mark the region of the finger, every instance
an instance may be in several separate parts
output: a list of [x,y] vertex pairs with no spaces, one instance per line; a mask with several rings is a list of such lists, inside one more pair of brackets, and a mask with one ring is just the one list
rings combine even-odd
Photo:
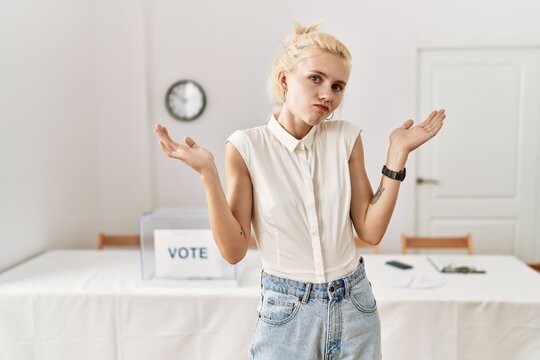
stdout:
[[440,109],[433,118],[432,121],[437,121],[446,116],[445,111],[444,109]]
[[166,129],[162,124],[157,123],[154,128],[155,131],[158,132],[163,133],[167,130]]
[[178,146],[175,146],[171,144],[167,141],[160,140],[160,145],[168,155],[172,153],[178,149]]
[[430,135],[433,136],[441,129],[444,124],[445,123],[441,120],[445,119],[443,118],[439,121],[433,122],[427,130]]
[[155,133],[161,138],[165,138],[166,134],[165,129],[161,124],[156,124],[156,126],[154,128]]
[[427,123],[428,123],[437,118],[437,116],[439,116],[444,113],[445,110],[443,109],[439,109],[441,110],[433,110],[428,116],[425,121]]
[[408,129],[413,126],[414,122],[414,120],[410,119],[409,119],[400,127],[404,129]]
[[437,125],[430,129],[429,133],[430,135],[430,137],[432,137],[436,135],[442,127],[443,126],[443,122],[439,122]]
[[189,152],[189,148],[185,145],[181,144],[173,148],[167,145],[168,144],[160,140],[159,144],[163,152],[168,156],[172,158],[177,159],[184,161],[185,155],[188,150]]
[[163,127],[163,133],[166,138],[171,142],[175,143],[174,141],[169,134],[167,128],[165,127]]
[[195,149],[199,147],[197,143],[191,138],[192,137],[186,136],[184,140],[186,144],[187,145],[191,148]]
[[440,109],[440,110],[437,111],[437,110],[432,111],[420,126],[425,128],[431,124],[431,122],[435,121],[442,115],[443,115],[445,110],[444,109]]
[[429,132],[433,131],[433,130],[441,124],[442,124],[446,116],[444,113],[442,113],[435,118],[428,124],[424,127],[425,130]]
[[431,112],[419,126],[423,126],[427,124],[436,116],[437,112],[436,110],[435,110]]
[[159,140],[165,143],[169,143],[170,141],[163,133],[161,130],[156,130],[156,134]]
[[161,149],[165,154],[169,155],[170,152],[168,147],[167,147],[163,141],[159,141],[159,145]]
[[172,149],[174,147],[178,147],[179,144],[174,141],[169,135],[167,129],[163,126],[159,125],[156,129],[156,133],[161,141],[163,141],[166,145],[168,147]]
[[174,141],[170,136],[166,127],[160,124],[157,124],[155,128],[155,130],[157,134],[161,135],[162,138],[174,143]]

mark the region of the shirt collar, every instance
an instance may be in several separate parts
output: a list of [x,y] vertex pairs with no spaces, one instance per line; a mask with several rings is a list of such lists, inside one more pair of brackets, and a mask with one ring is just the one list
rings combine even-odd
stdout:
[[274,135],[290,152],[294,152],[297,147],[302,143],[309,150],[311,150],[316,130],[316,126],[313,126],[308,133],[303,138],[299,140],[290,134],[282,127],[273,114],[272,114],[269,121],[267,125],[270,130]]

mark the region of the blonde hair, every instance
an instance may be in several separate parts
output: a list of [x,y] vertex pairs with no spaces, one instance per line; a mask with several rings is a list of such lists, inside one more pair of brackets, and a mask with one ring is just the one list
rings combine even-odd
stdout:
[[283,104],[285,100],[283,90],[278,80],[280,72],[285,71],[291,72],[295,70],[299,62],[309,57],[323,53],[329,53],[339,56],[350,63],[351,59],[351,54],[345,45],[332,35],[319,31],[319,23],[317,23],[303,27],[299,23],[295,23],[295,30],[293,34],[287,38],[283,44],[283,49],[281,53],[274,61],[268,84],[269,95],[279,104]]

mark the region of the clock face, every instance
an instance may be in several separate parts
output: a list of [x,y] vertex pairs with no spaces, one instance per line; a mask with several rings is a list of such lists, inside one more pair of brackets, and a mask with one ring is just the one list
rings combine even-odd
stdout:
[[169,89],[166,96],[165,101],[167,109],[174,118],[184,121],[190,121],[195,119],[201,115],[204,110],[206,103],[206,96],[201,86],[192,80],[182,80],[173,84]]

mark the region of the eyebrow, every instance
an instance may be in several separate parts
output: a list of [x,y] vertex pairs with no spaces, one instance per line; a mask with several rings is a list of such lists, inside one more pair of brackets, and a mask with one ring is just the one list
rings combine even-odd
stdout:
[[[311,72],[313,72],[323,76],[324,77],[329,77],[324,72],[317,70],[311,70]],[[346,82],[341,80],[337,80],[336,82],[342,84],[344,86],[346,86]]]

